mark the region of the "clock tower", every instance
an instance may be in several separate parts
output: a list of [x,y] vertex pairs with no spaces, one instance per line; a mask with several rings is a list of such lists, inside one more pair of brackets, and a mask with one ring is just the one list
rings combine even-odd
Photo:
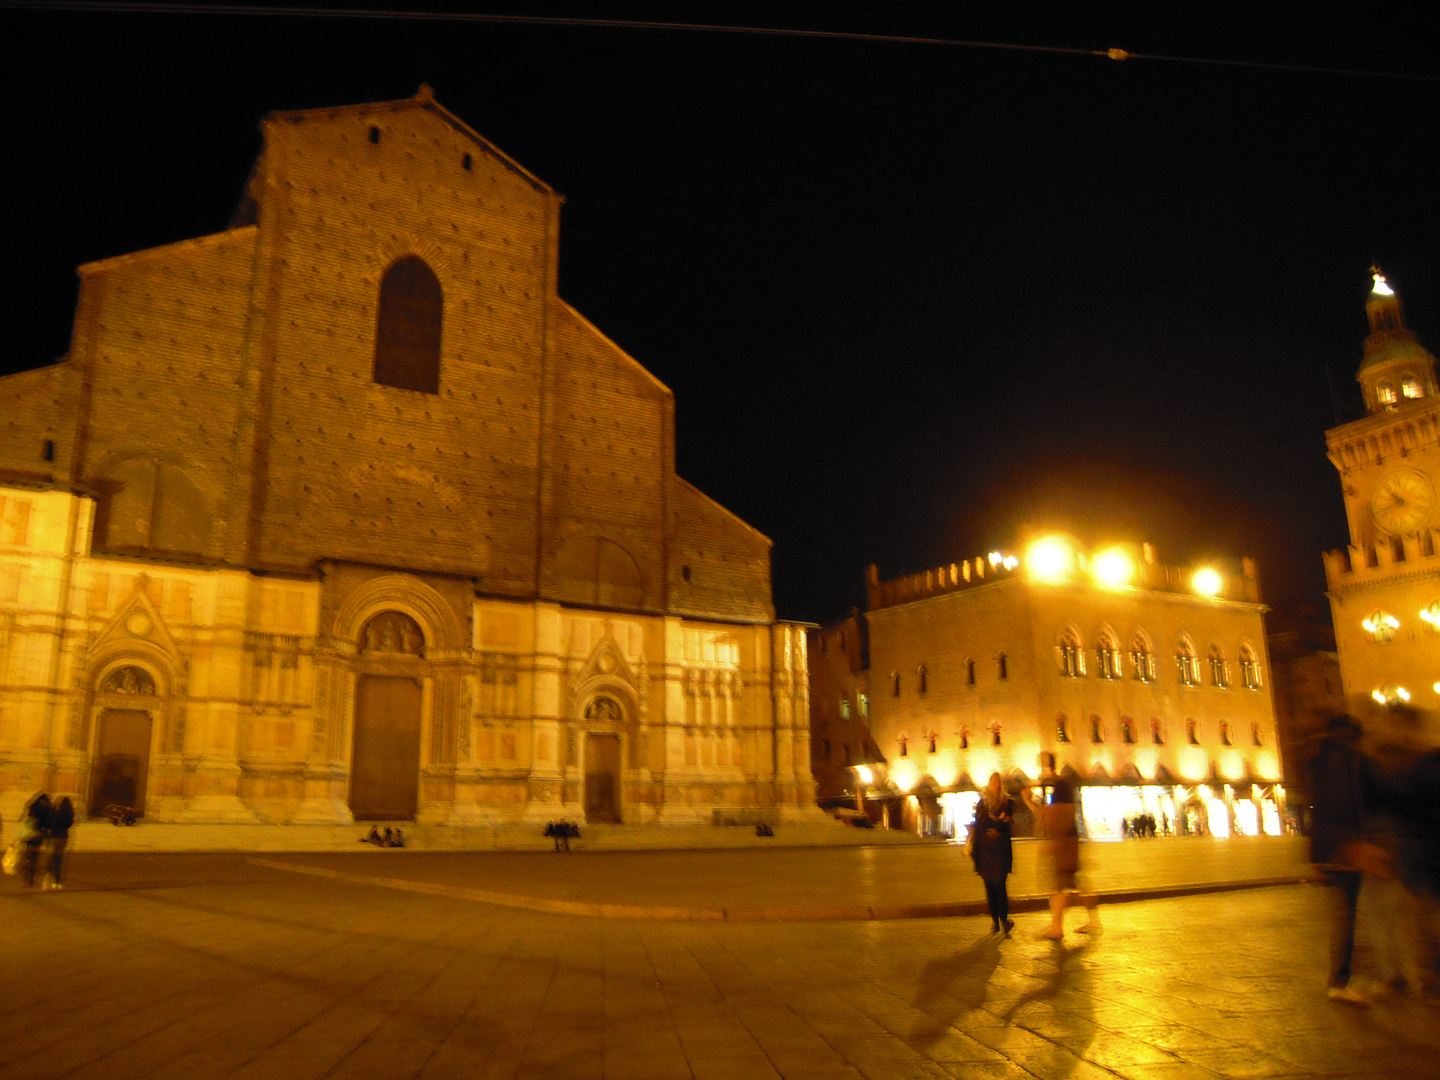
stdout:
[[1440,504],[1435,487],[1440,480],[1440,398],[1435,359],[1405,326],[1400,298],[1377,270],[1366,306],[1370,327],[1358,373],[1367,416],[1327,431],[1327,455],[1339,472],[1350,532],[1348,548],[1325,554],[1325,563],[1345,695],[1353,707],[1368,698],[1387,705],[1405,702],[1440,713],[1440,560],[1436,553],[1436,536],[1440,529]]

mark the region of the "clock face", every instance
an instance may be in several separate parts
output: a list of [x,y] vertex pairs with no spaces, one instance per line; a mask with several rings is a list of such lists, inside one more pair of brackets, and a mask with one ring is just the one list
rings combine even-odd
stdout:
[[1392,534],[1411,532],[1428,522],[1435,499],[1435,491],[1429,480],[1421,473],[1411,470],[1397,470],[1382,476],[1373,489],[1370,502],[1371,512],[1377,525],[1383,530]]

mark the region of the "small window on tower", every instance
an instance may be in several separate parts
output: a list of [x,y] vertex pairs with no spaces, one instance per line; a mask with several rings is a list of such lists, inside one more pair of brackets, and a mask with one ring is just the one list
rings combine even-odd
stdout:
[[1401,392],[1404,398],[1414,400],[1425,396],[1424,388],[1420,381],[1413,375],[1408,373],[1402,376],[1401,385]]
[[1396,403],[1397,397],[1394,385],[1388,381],[1382,381],[1376,385],[1376,393],[1378,401],[1382,404],[1387,405],[1391,405]]

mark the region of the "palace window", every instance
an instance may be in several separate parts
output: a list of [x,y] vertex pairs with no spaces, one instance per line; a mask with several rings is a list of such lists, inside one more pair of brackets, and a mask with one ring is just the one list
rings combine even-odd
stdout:
[[1258,721],[1252,721],[1251,725],[1252,737],[1252,744],[1255,746],[1264,746],[1261,731],[1261,727]]
[[1097,644],[1098,677],[1111,680],[1121,677],[1121,663],[1119,651],[1114,639],[1107,634],[1102,634]]
[[1199,745],[1199,733],[1197,720],[1192,719],[1186,719],[1186,728],[1187,740],[1190,745]]
[[1400,625],[1399,620],[1389,613],[1382,610],[1375,612],[1370,616],[1362,621],[1362,627],[1366,632],[1371,642],[1378,643],[1388,643],[1393,641],[1396,631]]
[[1219,723],[1219,732],[1221,744],[1225,746],[1233,746],[1229,721],[1222,719]]
[[1127,716],[1121,717],[1120,726],[1122,741],[1126,744],[1135,744],[1135,732],[1133,720]]
[[968,742],[969,730],[965,727],[961,727],[957,732],[957,736],[959,740],[960,749],[964,750],[968,750],[969,746]]
[[928,691],[928,673],[925,665],[919,665],[916,670],[917,686],[918,693],[923,695]]
[[1241,647],[1239,659],[1240,670],[1243,686],[1249,690],[1259,690],[1261,685],[1259,664],[1252,649],[1247,645]]
[[892,672],[890,676],[892,687],[892,696],[899,697],[901,690],[901,682],[899,672]]
[[1091,740],[1092,743],[1101,743],[1105,741],[1105,734],[1103,722],[1098,715],[1093,714],[1089,717]]
[[1077,634],[1071,629],[1065,629],[1057,646],[1057,654],[1060,672],[1064,677],[1078,677],[1084,675],[1084,654]]
[[1070,737],[1068,727],[1068,719],[1063,713],[1056,718],[1056,737],[1058,742],[1063,743],[1070,743]]
[[1152,740],[1153,745],[1163,745],[1165,741],[1163,724],[1159,718],[1152,718],[1150,723]]
[[842,696],[839,700],[839,708],[840,718],[849,719],[851,715],[851,704],[847,697]]
[[1183,640],[1177,648],[1175,657],[1177,665],[1177,672],[1180,684],[1184,686],[1195,686],[1199,681],[1199,672],[1198,663],[1191,645]]
[[999,680],[1004,681],[1008,679],[1008,656],[1002,652],[997,657],[997,668]]
[[869,707],[868,694],[864,693],[858,693],[859,715],[863,718],[869,718]]
[[401,257],[385,272],[380,285],[374,364],[374,381],[379,384],[433,394],[438,394],[443,310],[443,296],[439,280],[429,266],[416,255]]
[[1132,640],[1130,648],[1130,660],[1134,677],[1137,681],[1148,682],[1153,681],[1155,675],[1154,658],[1148,642],[1143,635],[1137,634]]
[[938,739],[938,733],[931,731],[927,735],[928,747],[928,753],[933,754],[937,753]]
[[966,685],[973,687],[975,684],[975,663],[973,659],[966,659]]
[[1002,745],[1002,741],[1001,726],[999,722],[994,722],[991,727],[991,746],[998,747]]
[[899,756],[903,758],[908,757],[908,744],[909,740],[907,736],[903,735],[898,737],[899,751]]
[[1212,685],[1218,688],[1227,688],[1229,684],[1228,666],[1223,654],[1218,645],[1212,645],[1209,651],[1208,660]]

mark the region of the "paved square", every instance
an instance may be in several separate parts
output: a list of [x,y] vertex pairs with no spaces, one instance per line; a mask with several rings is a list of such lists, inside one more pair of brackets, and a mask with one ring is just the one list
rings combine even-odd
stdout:
[[555,915],[278,870],[234,856],[93,856],[106,862],[61,893],[20,892],[10,878],[0,899],[4,961],[0,968],[0,1078],[368,1078],[443,1077],[749,1080],[753,1078],[1120,1077],[1143,1080],[1225,1077],[1433,1077],[1440,1071],[1440,1010],[1398,1002],[1364,1010],[1330,1003],[1322,993],[1328,927],[1320,888],[1293,886],[1107,906],[1105,933],[1092,941],[1073,934],[1062,948],[1034,938],[1045,916],[1022,914],[1013,940],[996,940],[981,917],[811,922],[690,922]]

